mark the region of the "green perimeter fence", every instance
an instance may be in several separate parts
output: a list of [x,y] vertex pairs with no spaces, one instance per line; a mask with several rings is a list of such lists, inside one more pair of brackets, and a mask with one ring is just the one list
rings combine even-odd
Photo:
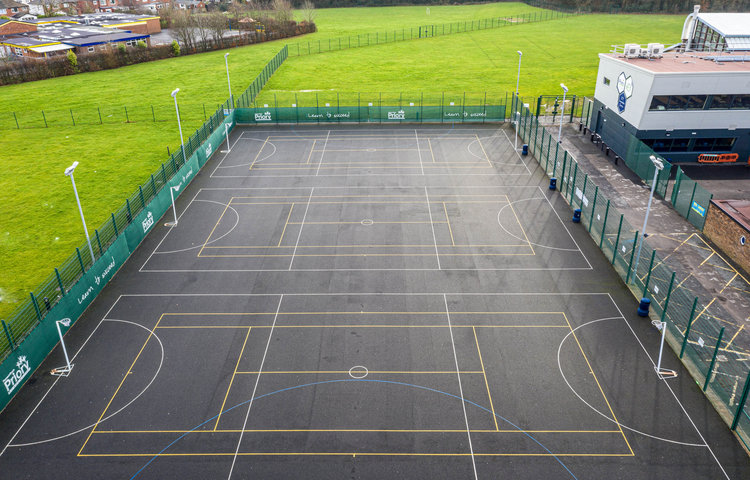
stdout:
[[750,446],[750,407],[746,404],[750,382],[749,366],[737,356],[727,354],[729,338],[724,335],[724,328],[716,319],[718,315],[714,307],[713,314],[708,314],[710,304],[702,300],[682,284],[683,279],[668,267],[648,242],[640,237],[641,233],[628,222],[611,201],[600,192],[599,187],[579,168],[576,159],[557,144],[554,134],[547,131],[529,110],[524,110],[519,127],[519,134],[529,146],[530,151],[549,177],[558,179],[557,188],[573,209],[581,209],[581,225],[586,229],[620,276],[639,298],[646,297],[651,300],[652,312],[667,328],[666,339],[723,418],[748,449]]
[[293,44],[288,44],[291,56],[301,56],[390,43],[442,36],[481,30],[492,29],[515,25],[545,21],[571,17],[579,14],[550,10],[541,10],[536,12],[514,15],[440,24],[427,24],[419,26],[388,31],[361,34],[354,36],[338,37],[309,42],[300,42]]
[[[0,411],[6,405],[59,341],[56,322],[60,321],[61,333],[66,332],[85,310],[145,237],[156,222],[172,205],[171,189],[178,196],[212,155],[226,139],[226,132],[235,126],[235,117],[238,111],[233,108],[234,99],[230,98],[216,109],[203,125],[192,134],[184,146],[170,156],[110,217],[105,223],[93,231],[91,238],[92,254],[87,243],[82,243],[73,254],[51,273],[7,319],[0,321],[2,328],[0,335],[0,372],[5,394],[0,394]],[[239,99],[238,103],[251,101],[286,57],[285,47],[268,63],[261,73]]]
[[[676,211],[684,217],[702,232],[709,206],[713,195],[696,181],[691,179],[683,172],[682,168],[678,166],[670,197],[667,197],[667,191],[672,165],[668,161],[665,165],[665,169],[659,177],[659,182],[656,192],[665,199],[669,198]],[[623,131],[620,135],[627,135],[628,143],[628,150],[623,159],[628,167],[642,179],[648,183],[652,181],[654,167],[649,158],[652,154],[664,158],[636,137]],[[582,104],[581,121],[588,129],[592,129],[593,117],[593,100],[585,96]]]

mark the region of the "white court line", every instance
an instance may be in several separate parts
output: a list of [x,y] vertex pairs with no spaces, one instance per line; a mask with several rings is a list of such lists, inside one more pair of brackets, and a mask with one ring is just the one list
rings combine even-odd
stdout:
[[551,209],[558,219],[576,246],[586,262],[589,266],[590,269],[594,269],[593,268],[582,250],[568,229],[566,224],[563,221],[559,215],[550,201],[544,193],[541,187],[537,187],[540,193],[546,200],[549,204]]
[[[661,378],[661,380],[668,389],[687,418],[714,459],[727,480],[731,479],[730,478],[708,443],[687,411],[672,388],[669,381],[667,379]],[[648,352],[638,336],[636,334],[618,306],[610,294],[606,293],[610,300],[617,309],[620,315],[643,350],[649,360],[655,368],[656,364],[651,356]]]
[[302,230],[303,230],[306,217],[309,207],[315,188],[314,186],[311,190],[303,217],[298,234],[293,253],[288,270],[291,271],[293,263],[301,236]]
[[[144,271],[143,269],[153,256],[160,247],[169,234],[173,230],[173,226],[172,228],[168,228],[164,236],[153,250],[146,260],[138,270],[139,273]],[[185,208],[181,212],[178,217],[178,223],[187,210],[192,204],[196,199],[199,194],[200,194],[201,190],[198,190]],[[165,215],[168,214],[168,209],[165,213]]]
[[[215,168],[212,172],[210,176],[211,177],[213,177],[213,175],[220,167],[229,154],[230,152],[224,152],[223,158],[220,160]],[[230,151],[232,147],[234,147],[238,141],[242,139],[242,135],[244,132],[237,137],[230,147]]]
[[321,158],[317,168],[315,176],[318,176],[320,168],[323,162],[324,158],[325,152],[330,135],[331,130],[328,130],[321,154]]
[[434,227],[433,219],[430,206],[429,197],[426,185],[424,188],[428,212],[430,218],[430,222],[435,249],[436,257],[438,266],[438,270],[442,270],[440,262],[440,258],[437,245]]
[[[40,400],[32,410],[24,421],[5,446],[0,453],[0,458],[5,452],[10,444],[11,445],[17,436],[29,420],[46,398],[51,391],[62,377],[58,376],[53,383],[48,389]],[[96,332],[104,320],[123,296],[121,294],[116,301],[112,305],[76,352],[71,359],[72,363]]]
[[[431,186],[430,189],[449,189],[453,190],[458,189],[474,190],[475,189],[500,189],[515,188],[538,189],[537,185],[462,185],[458,186]],[[422,189],[424,185],[402,185],[386,186],[354,185],[352,186],[330,186],[316,187],[319,189],[372,189],[378,190],[393,189],[403,190],[408,189]],[[302,186],[293,186],[285,187],[201,187],[200,191],[225,190],[303,190],[307,191],[310,187]]]
[[460,370],[458,362],[454,338],[452,331],[452,327],[446,294],[443,294],[444,301],[448,323],[453,353],[457,376],[462,408],[465,421],[466,429],[474,474],[475,480],[477,480],[478,476],[471,437],[470,430],[462,386],[460,374]]
[[[527,163],[523,161],[522,157],[514,147],[514,152],[529,173],[531,175],[531,171],[528,167]],[[499,129],[502,131],[509,143],[509,144],[513,144],[504,129]]]
[[235,453],[227,479],[231,478],[236,461],[247,424],[250,411],[252,407],[261,375],[274,331],[275,326],[283,299],[285,295],[281,294],[274,318],[269,334],[254,386],[247,410],[242,429],[240,434]]
[[[328,177],[340,178],[357,177],[392,177],[433,176],[444,176],[457,177],[455,170],[460,170],[461,167],[444,167],[453,169],[454,173],[427,173],[423,174],[413,173],[402,173],[390,174],[380,173],[358,174],[333,174],[313,175],[309,174],[299,175],[261,175],[255,174],[254,178],[302,178],[319,176],[323,178]],[[474,176],[487,177],[496,177],[501,176],[505,177],[514,176],[528,176],[528,174],[518,173],[505,173],[499,174],[495,171],[490,173],[460,173],[462,177]],[[246,175],[243,176],[235,175],[220,176],[218,175],[211,178],[250,178]]]
[[591,267],[573,267],[569,268],[559,267],[552,268],[534,267],[511,267],[507,268],[369,268],[365,269],[361,268],[342,268],[320,269],[304,269],[296,268],[292,270],[286,269],[179,269],[169,270],[165,269],[143,270],[144,273],[198,273],[247,272],[287,272],[291,271],[298,272],[392,272],[396,271],[411,272],[454,271],[458,272],[497,271],[589,271],[594,269]]
[[414,131],[415,135],[417,148],[418,152],[421,173],[424,177],[425,173],[421,155],[421,151],[419,143],[419,139],[416,128]]
[[[608,292],[576,292],[572,293],[540,291],[541,292],[489,292],[485,293],[469,292],[381,292],[359,292],[305,293],[285,293],[284,295],[289,297],[302,296],[433,296],[442,297],[443,295],[460,296],[567,296],[575,297],[583,295],[588,296],[608,296],[616,308],[616,305]],[[147,294],[143,294],[123,294],[119,297],[192,297],[215,296],[226,296],[231,297],[235,296],[248,297],[274,297],[280,294],[262,293],[155,293]],[[618,307],[619,314],[621,312]]]

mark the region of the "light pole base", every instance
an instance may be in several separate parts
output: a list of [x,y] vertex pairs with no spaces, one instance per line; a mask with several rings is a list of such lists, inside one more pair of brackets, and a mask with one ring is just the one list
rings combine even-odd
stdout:
[[74,366],[74,364],[70,364],[72,365],[55,368],[50,371],[50,374],[54,376],[65,377],[66,377],[71,373]]
[[164,226],[169,227],[173,227],[177,226],[178,223],[176,222],[166,222],[164,225]]
[[654,369],[657,374],[661,379],[665,379],[676,378],[678,375],[676,371],[668,369],[663,368],[659,368],[655,366]]

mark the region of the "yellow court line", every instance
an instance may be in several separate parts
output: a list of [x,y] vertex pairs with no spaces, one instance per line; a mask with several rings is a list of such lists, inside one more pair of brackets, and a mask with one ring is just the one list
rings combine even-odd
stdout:
[[729,280],[719,292],[719,294],[723,293],[723,292],[739,275],[740,274],[736,272],[734,276]]
[[294,207],[295,203],[293,202],[291,205],[288,216],[285,223],[281,236],[277,245],[277,247],[281,247],[281,245],[288,223],[289,225],[289,220],[291,216],[292,211]]
[[[385,371],[369,370],[367,374],[397,374],[401,375],[418,374],[441,374],[456,375],[456,370],[448,371]],[[341,370],[339,371],[263,371],[262,375],[271,374],[303,374],[307,375],[322,374],[349,374],[349,370]],[[483,374],[483,371],[461,371],[460,374]],[[237,374],[258,374],[261,372],[255,371],[238,371]]]
[[704,265],[715,253],[716,252],[712,252],[710,255],[699,264],[699,267]]
[[[307,222],[307,221],[303,224],[308,225],[341,225],[358,224],[362,224],[362,221],[335,221]],[[385,224],[430,224],[431,222],[427,221],[373,221],[372,224],[366,225]],[[300,225],[304,222],[291,222],[290,225]],[[447,222],[432,222],[434,224],[443,224]]]
[[[296,255],[290,254],[229,254],[201,255],[201,258],[287,258],[292,256],[301,257],[422,257],[435,256],[435,254],[421,253],[402,254],[394,253],[366,253],[316,254],[301,254],[297,253]],[[536,253],[530,253],[440,253],[440,255],[449,257],[456,256],[480,256],[485,257],[508,256],[534,256]]]
[[77,455],[77,456],[81,456],[83,451],[99,423],[101,422],[111,404],[127,378],[132,373],[132,369],[141,355],[152,336],[154,336],[154,332],[158,327],[164,315],[162,314],[157,321],[153,328],[150,330],[149,334],[138,353],[126,372],[114,393],[105,407],[98,420],[94,425],[86,439],[82,445]]
[[578,346],[588,367],[609,410],[616,425],[618,425],[621,435],[625,441],[630,453],[634,455],[633,451],[612,408],[590,363],[585,353],[575,332],[572,328],[566,314],[563,311],[563,315]]
[[435,457],[466,457],[471,456],[506,457],[632,457],[635,453],[615,453],[611,454],[599,453],[487,453],[419,453],[385,452],[381,453],[369,452],[365,453],[355,452],[236,452],[218,453],[211,452],[207,453],[131,453],[109,454],[92,454],[78,455],[82,457],[199,457],[224,456],[349,456],[353,457],[360,456],[385,456],[404,457],[408,456]]
[[475,134],[476,139],[485,156],[485,158],[490,168],[491,166],[492,168],[492,164],[484,148],[480,138],[479,138],[477,134]]
[[430,138],[428,136],[427,141],[428,139],[428,144],[432,159],[432,163],[437,163],[435,158]]
[[692,272],[690,272],[675,288],[675,289],[679,288],[692,276]]
[[[337,248],[427,248],[434,248],[434,244],[407,244],[403,245],[301,245],[297,248],[309,249],[316,248],[336,249]],[[492,248],[515,247],[528,247],[528,244],[499,244],[495,245],[487,244],[461,244],[455,245],[439,244],[436,246],[448,248],[450,247],[463,248]],[[206,246],[205,249],[273,249],[278,248],[285,249],[294,248],[294,246],[249,245],[228,245],[226,246]],[[442,224],[446,222],[435,222],[434,223]],[[309,222],[304,223],[309,225]]]
[[[193,434],[206,433],[275,433],[329,433],[333,432],[350,433],[467,433],[467,429],[346,429],[340,428],[338,429],[237,429],[203,430],[195,430],[188,432],[184,430],[99,430],[95,434],[162,434],[185,433]],[[470,433],[541,433],[580,434],[619,434],[620,430],[534,430],[502,429],[498,430],[482,429],[471,429]]]
[[[452,243],[452,246],[455,246],[455,243],[449,217],[447,211],[446,203],[442,202],[446,218],[446,222],[448,225],[449,230]],[[434,223],[444,223],[442,222],[431,222]]]
[[[681,247],[692,238],[692,236],[696,234],[694,232],[690,235],[676,247],[668,254],[657,263],[654,267],[655,268],[661,264],[665,263],[665,261]],[[665,235],[660,234],[656,234],[656,235],[663,236],[667,238],[672,238]]]
[[197,254],[197,257],[200,257],[204,249],[209,241],[215,230],[218,226],[226,212],[231,204],[233,199],[230,199],[230,200],[226,205],[224,210],[212,229],[208,236],[206,240],[201,247],[201,248]]
[[532,250],[532,255],[535,255],[535,251],[530,241],[529,240],[527,235],[513,206],[512,202],[509,201],[508,204],[510,207],[515,217],[518,224],[521,229],[524,236],[524,237],[528,243],[528,247]]
[[705,264],[711,267],[727,271],[736,273],[736,271],[734,268],[717,265],[713,263],[709,262]]
[[[276,325],[276,329],[309,328],[447,328],[447,326],[439,325],[393,325],[383,324],[363,325]],[[460,325],[453,325],[453,328],[537,328],[569,328],[568,326],[558,325]],[[181,326],[161,326],[157,328],[161,329],[244,329],[249,327],[246,325],[186,325]],[[261,325],[251,326],[256,329],[265,328],[271,328],[271,326]]]
[[495,431],[499,431],[497,420],[497,416],[495,412],[493,403],[492,398],[489,387],[485,369],[480,349],[476,332],[476,328],[472,327],[473,332],[477,349],[477,351],[482,369],[482,374],[484,379],[491,408],[493,419],[495,426]]
[[714,297],[694,319],[692,323],[695,324],[697,321],[709,307],[713,304],[716,299],[716,297]]
[[[312,198],[395,198],[402,198],[406,197],[417,198],[424,198],[424,195],[412,194],[400,194],[396,195],[378,194],[367,194],[365,195],[316,195]],[[246,199],[261,198],[266,199],[270,198],[277,199],[301,199],[306,200],[309,196],[299,195],[269,195],[265,196],[233,196],[232,199]],[[433,196],[442,197],[440,196],[451,197],[504,197],[507,201],[509,197],[505,194],[438,194]]]
[[314,139],[308,158],[306,163],[308,164],[312,163],[310,162],[312,154],[315,150],[315,146],[317,141],[317,139]]
[[728,349],[731,344],[739,334],[744,328],[744,324],[742,325],[741,325],[735,334],[726,345],[726,346],[723,348]]
[[[311,201],[310,204],[331,205],[340,205],[361,204],[368,205],[391,204],[400,205],[417,204],[417,201],[393,201],[379,200],[377,201],[340,201],[336,202],[332,201]],[[288,202],[232,202],[232,206],[241,205],[288,205],[292,202],[286,201]],[[465,204],[472,203],[495,204],[504,202],[501,200],[468,200],[464,201],[446,201],[446,203]],[[431,200],[429,204],[439,204],[443,201],[437,200]],[[422,206],[425,202],[421,202]]]
[[216,431],[228,397],[230,391],[233,383],[233,381],[238,372],[237,370],[243,355],[245,347],[251,331],[252,327],[248,327],[248,330],[245,338],[240,352],[231,378],[223,401],[221,406],[216,420],[215,425],[213,430]]
[[253,161],[249,168],[249,170],[252,170],[260,155],[265,146],[268,141],[270,137],[268,136],[267,136],[259,151]]
[[[699,235],[697,235],[700,240],[714,253],[720,258],[723,262],[731,267],[731,264],[725,259],[723,257],[720,253],[715,250]],[[750,281],[747,279],[740,273],[736,270],[734,270],[745,282],[746,284],[750,285]]]

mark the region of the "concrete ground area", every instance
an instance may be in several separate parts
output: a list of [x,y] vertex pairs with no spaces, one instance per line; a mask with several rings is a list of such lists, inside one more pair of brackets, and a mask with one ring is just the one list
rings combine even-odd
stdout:
[[637,303],[581,225],[570,223],[571,210],[559,193],[550,191],[542,169],[516,152],[508,126],[319,125],[236,128],[230,138],[231,151],[217,152],[177,201],[178,225],[169,228],[170,211],[65,338],[75,366],[69,377],[51,377],[48,372],[63,361],[59,346],[0,416],[0,467],[4,478],[163,478],[448,479],[662,479],[750,478],[750,460],[672,352],[667,352],[662,366],[678,371],[678,377],[665,380],[654,373],[660,333],[635,313]]
[[[699,332],[706,321],[726,327],[720,350],[722,354],[731,356],[740,361],[750,361],[750,276],[735,265],[698,230],[674,209],[669,200],[673,185],[673,178],[667,191],[667,201],[655,196],[647,225],[648,241],[667,265],[682,279],[677,288],[687,289],[692,297],[697,296],[702,305],[707,305],[706,311],[699,311],[696,319]],[[614,154],[605,155],[601,145],[592,144],[589,135],[583,135],[576,124],[567,124],[563,130],[563,144],[574,156],[582,169],[594,181],[634,228],[641,229],[646,211],[650,192],[650,188],[621,161],[616,164]],[[684,173],[698,182],[718,199],[750,199],[750,166],[742,165],[729,166],[701,164],[689,165],[681,164]],[[715,333],[703,335],[714,344],[717,340]],[[744,378],[737,378],[738,385],[744,382]],[[717,328],[705,329],[714,332]]]

